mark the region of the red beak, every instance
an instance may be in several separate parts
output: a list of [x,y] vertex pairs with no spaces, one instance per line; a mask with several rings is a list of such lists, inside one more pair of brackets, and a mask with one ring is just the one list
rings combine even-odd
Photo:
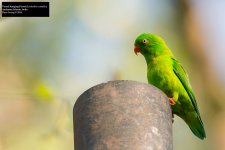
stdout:
[[137,55],[140,51],[139,47],[135,46],[134,51],[136,55]]

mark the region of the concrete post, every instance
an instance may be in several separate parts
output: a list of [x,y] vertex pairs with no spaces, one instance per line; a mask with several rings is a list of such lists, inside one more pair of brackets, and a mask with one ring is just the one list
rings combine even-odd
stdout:
[[78,98],[74,107],[74,142],[76,150],[172,150],[172,121],[171,108],[167,97],[159,89],[147,84],[134,81],[111,81],[93,87],[86,91]]

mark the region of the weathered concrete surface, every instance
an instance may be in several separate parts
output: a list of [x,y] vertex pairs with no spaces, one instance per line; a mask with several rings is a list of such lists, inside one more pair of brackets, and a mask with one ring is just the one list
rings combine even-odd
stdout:
[[161,91],[154,87],[147,84],[134,81],[110,81],[110,82],[101,84],[93,87],[86,91],[78,98],[74,107],[74,141],[76,150],[172,150],[172,118],[170,105],[167,98]]

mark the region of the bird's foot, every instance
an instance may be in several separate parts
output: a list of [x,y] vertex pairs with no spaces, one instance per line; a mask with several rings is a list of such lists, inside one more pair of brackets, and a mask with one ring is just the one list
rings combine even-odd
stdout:
[[174,113],[172,111],[172,124],[174,121]]
[[169,101],[170,105],[175,105],[176,103],[173,98],[169,98]]

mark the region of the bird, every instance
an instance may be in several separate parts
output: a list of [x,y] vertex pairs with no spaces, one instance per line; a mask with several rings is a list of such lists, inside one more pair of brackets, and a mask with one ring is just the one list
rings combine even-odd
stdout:
[[190,84],[188,76],[184,69],[179,61],[175,58],[170,49],[165,42],[161,37],[155,34],[145,33],[141,33],[136,39],[134,45],[134,50],[135,54],[141,53],[144,57],[146,61],[147,65],[147,75],[148,83],[153,85],[163,91],[167,95],[169,103],[170,103],[172,111],[172,117],[174,113],[175,114],[184,120],[191,130],[195,136],[201,139],[206,138],[206,135],[203,122],[202,121],[194,93]]

